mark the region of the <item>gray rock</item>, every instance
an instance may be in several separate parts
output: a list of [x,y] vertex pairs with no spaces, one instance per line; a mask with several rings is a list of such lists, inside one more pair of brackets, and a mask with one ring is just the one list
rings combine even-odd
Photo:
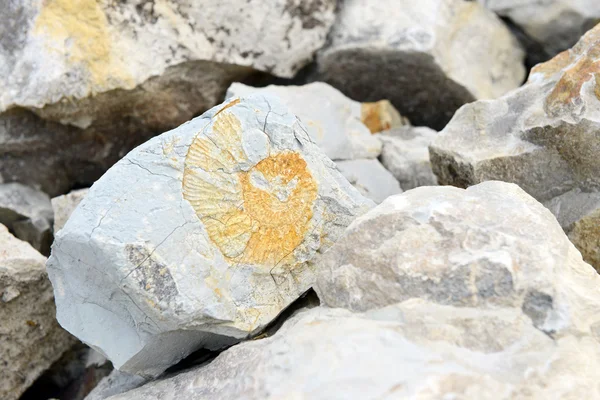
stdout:
[[296,114],[306,128],[308,135],[322,150],[331,160],[350,160],[364,158],[376,158],[381,152],[381,143],[376,136],[372,135],[369,129],[362,121],[362,108],[361,104],[348,98],[336,89],[325,83],[315,82],[310,84],[301,86],[279,86],[271,85],[264,88],[256,88],[238,83],[232,84],[228,90],[227,97],[269,93],[278,96],[281,100],[292,112]]
[[524,55],[519,45],[500,19],[476,2],[448,0],[384,0],[375,2],[368,0],[348,0],[341,3],[337,19],[331,32],[329,44],[318,57],[318,68],[316,79],[328,82],[355,100],[366,101],[388,100],[415,125],[442,129],[460,106],[476,99],[495,98],[520,85],[526,73],[522,64]]
[[417,127],[406,126],[385,132],[378,137],[383,142],[383,147],[381,157],[381,162],[386,169],[390,171],[395,178],[400,182],[400,185],[405,191],[416,187],[437,185],[437,179],[431,168],[428,146],[435,137],[437,132],[426,127]]
[[87,194],[90,190],[86,188],[72,191],[70,193],[52,198],[51,202],[54,213],[54,232],[58,232],[63,227],[70,216],[75,209]]
[[[488,180],[500,180],[516,183],[539,201],[548,204],[554,198],[573,190],[591,193],[600,192],[600,91],[598,81],[593,78],[600,70],[595,60],[600,49],[600,24],[584,36],[572,50],[562,53],[551,60],[534,68],[526,85],[499,99],[492,101],[479,101],[462,107],[445,129],[437,135],[430,148],[432,166],[440,184],[464,187]],[[597,255],[598,249],[585,249],[576,239],[575,244],[584,253],[584,258],[598,269],[600,265]],[[600,243],[600,230],[586,228],[589,241]],[[558,201],[563,209],[574,208],[563,203],[568,196]],[[564,227],[571,225],[575,221],[569,221]]]
[[336,165],[344,177],[365,196],[377,203],[380,203],[388,197],[392,195],[402,193],[402,189],[394,176],[376,159],[359,159],[357,160],[337,161]]
[[316,290],[325,305],[361,311],[374,309],[414,298],[426,299],[442,305],[484,308],[507,307],[520,309],[529,317],[536,328],[552,337],[560,337],[576,332],[589,332],[600,327],[600,315],[592,311],[600,299],[600,278],[570,242],[551,213],[516,185],[502,182],[486,182],[466,189],[447,187],[421,187],[390,198],[354,222],[339,241],[330,249],[321,261]]
[[29,243],[37,250],[48,256],[52,240],[52,230],[53,212],[49,196],[42,192],[22,184],[16,183],[8,183],[6,184],[0,184],[0,224],[4,225],[14,233],[16,237]]
[[375,204],[358,193],[311,140],[298,119],[273,97],[258,95],[229,101],[176,129],[154,138],[128,154],[93,185],[88,194],[56,237],[47,268],[55,289],[59,320],[63,326],[87,344],[103,353],[122,371],[153,377],[195,350],[203,347],[216,349],[256,334],[288,305],[311,287],[314,281],[314,266],[323,251],[332,245],[350,222]]
[[[440,305],[420,299],[414,299],[365,314],[355,314],[339,309],[316,308],[298,314],[287,322],[273,337],[240,344],[225,351],[209,365],[167,379],[149,383],[137,389],[110,398],[110,400],[152,400],[175,399],[198,400],[237,399],[404,399],[423,400],[446,399],[548,399],[555,398],[575,400],[600,397],[597,383],[600,376],[600,359],[598,347],[598,331],[584,331],[554,338],[536,329],[529,318],[517,307],[499,307],[481,308]],[[585,314],[591,316],[596,314],[590,308]],[[599,305],[597,294],[593,304]]]
[[569,48],[576,43],[583,34],[597,23],[600,18],[600,3],[595,0],[549,0],[545,1],[525,0],[479,0],[484,6],[494,11],[500,15],[508,18],[521,28],[525,33],[541,46],[545,54],[553,56],[560,52]]
[[0,181],[18,181],[41,188],[52,196],[64,193],[76,184],[92,183],[111,165],[137,145],[157,134],[178,125],[218,103],[231,82],[249,78],[261,71],[288,79],[312,59],[314,52],[322,47],[334,19],[335,0],[304,0],[300,2],[262,0],[250,2],[243,0],[209,1],[193,0],[150,2],[109,2],[56,0],[27,2],[9,1],[3,8],[0,31],[0,155]]
[[147,380],[139,376],[130,374],[117,370],[113,370],[110,375],[102,379],[99,383],[85,398],[85,400],[104,400],[112,396],[126,392],[136,388],[144,384]]
[[0,225],[0,321],[0,360],[2,360],[2,379],[0,379],[0,398],[7,400],[15,400],[47,369],[68,349],[75,343],[74,338],[61,328],[55,318],[55,307],[52,294],[52,288],[46,274],[45,267],[46,258],[39,253],[28,244],[12,236],[4,225]]

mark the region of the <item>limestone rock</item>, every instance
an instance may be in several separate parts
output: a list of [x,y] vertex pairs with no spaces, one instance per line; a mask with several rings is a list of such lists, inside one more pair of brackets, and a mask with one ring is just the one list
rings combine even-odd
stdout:
[[64,225],[72,213],[89,191],[89,189],[83,189],[75,190],[65,195],[58,196],[52,199],[51,202],[54,213],[54,232],[58,232]]
[[7,400],[15,400],[55,361],[60,358],[61,354],[74,344],[74,338],[60,327],[55,318],[55,308],[52,293],[52,288],[45,272],[45,258],[28,244],[12,236],[4,225],[0,225],[0,321],[0,360],[2,360],[2,379],[0,379],[0,398]]
[[361,120],[369,129],[373,133],[377,133],[404,126],[409,126],[410,122],[407,118],[401,115],[394,107],[389,100],[381,100],[376,102],[370,102],[362,103],[361,108]]
[[546,1],[524,0],[479,0],[483,5],[501,15],[508,18],[521,28],[526,34],[541,46],[545,54],[551,57],[575,44],[584,33],[595,25],[600,19],[600,2],[593,0],[552,0]]
[[[362,121],[364,114],[374,122],[382,113],[372,112],[368,114],[364,113],[361,104],[346,97],[341,92],[327,84],[320,82],[316,82],[301,86],[281,86],[271,85],[264,88],[256,88],[238,83],[232,84],[227,93],[227,97],[269,93],[279,97],[288,108],[299,117],[306,129],[309,136],[331,160],[348,160],[364,158],[376,158],[381,152],[381,144],[377,137],[372,135],[369,129]],[[392,115],[392,111],[387,111],[386,116],[380,118],[396,124],[398,117]]]
[[93,185],[88,194],[56,237],[47,268],[55,289],[59,320],[63,326],[86,343],[104,354],[122,371],[153,377],[195,350],[203,347],[216,349],[257,333],[287,306],[313,285],[314,266],[323,251],[333,244],[353,219],[375,205],[356,191],[312,141],[298,119],[273,96],[257,95],[244,98],[234,98],[176,129],[152,139],[128,154]]
[[460,106],[476,99],[495,98],[520,85],[526,73],[522,64],[524,55],[518,43],[499,18],[476,2],[448,0],[384,0],[375,2],[368,0],[348,0],[341,3],[337,19],[330,35],[330,43],[318,57],[317,79],[326,81],[353,99],[361,101],[376,101],[386,98],[415,125],[442,129]]
[[[128,2],[52,0],[48,1],[35,0],[27,2],[10,1],[3,6],[0,28],[0,115],[1,181],[19,181],[41,188],[52,195],[63,194],[74,185],[93,182],[113,163],[135,146],[154,135],[176,126],[216,104],[230,83],[264,72],[281,77],[291,77],[312,59],[314,52],[323,45],[334,18],[335,0],[264,0],[249,2],[242,0],[193,0],[149,2]],[[40,161],[40,153],[48,153],[46,158]]]
[[390,171],[395,178],[400,182],[400,185],[405,191],[419,186],[431,186],[437,184],[437,179],[431,168],[428,146],[438,133],[426,127],[417,127],[406,126],[388,131],[381,135],[379,137],[383,144],[381,157],[381,162],[386,169]]
[[554,338],[535,328],[528,317],[518,308],[493,307],[486,309],[440,305],[420,299],[414,299],[365,314],[355,314],[339,309],[316,308],[298,314],[291,319],[272,337],[240,344],[225,351],[209,365],[163,380],[153,382],[134,390],[110,398],[110,400],[158,400],[179,398],[188,400],[251,399],[411,399],[415,400],[458,399],[505,400],[518,399],[542,400],[555,398],[574,400],[600,397],[597,383],[600,376],[600,355],[597,330],[570,336]]
[[49,196],[44,193],[22,184],[16,183],[9,183],[7,184],[0,184],[0,223],[9,228],[18,238],[27,242],[43,254],[48,255],[53,236],[52,231],[53,212]]
[[380,203],[388,197],[392,195],[402,193],[402,189],[395,177],[376,159],[359,159],[357,160],[336,161],[336,165],[345,178],[366,197],[378,203]]
[[600,315],[594,311],[600,299],[600,278],[570,242],[551,213],[516,185],[493,181],[462,189],[451,187],[421,187],[390,198],[354,222],[339,241],[327,253],[321,262],[316,289],[319,296],[326,305],[360,311],[378,308],[413,298],[422,298],[444,305],[484,308],[503,307],[519,308],[529,317],[536,328],[555,338],[578,332],[599,332]]
[[138,387],[145,383],[147,379],[134,375],[125,373],[118,370],[113,370],[108,376],[102,379],[99,383],[85,398],[85,400],[104,400],[114,395],[129,391]]
[[[437,135],[430,147],[432,167],[440,183],[464,187],[487,180],[500,180],[516,183],[538,200],[547,204],[554,198],[576,189],[591,193],[600,191],[600,86],[597,78],[600,74],[600,24],[585,35],[573,49],[562,53],[551,60],[534,68],[526,85],[497,100],[476,102],[461,108],[445,129]],[[600,241],[600,232],[588,228],[589,240]],[[600,263],[589,257],[589,251],[579,247],[587,260],[600,269]],[[571,208],[565,204],[561,208]]]

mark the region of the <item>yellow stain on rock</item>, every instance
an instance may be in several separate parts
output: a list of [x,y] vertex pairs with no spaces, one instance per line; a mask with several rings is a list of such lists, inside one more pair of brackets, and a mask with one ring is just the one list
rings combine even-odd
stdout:
[[247,171],[241,170],[240,165],[248,161],[242,146],[242,130],[240,122],[232,112],[224,110],[235,105],[231,103],[214,115],[212,129],[198,135],[190,147],[185,163],[183,183],[183,197],[188,200],[203,223],[211,240],[220,250],[229,262],[258,265],[270,268],[280,265],[293,264],[293,252],[304,240],[309,230],[313,207],[318,191],[317,185],[304,160],[298,153],[286,151],[266,157]]
[[51,49],[65,55],[69,64],[82,67],[89,73],[88,84],[92,93],[110,89],[117,84],[121,87],[129,88],[134,86],[133,79],[127,71],[125,63],[113,54],[112,40],[106,15],[96,0],[45,0],[41,10],[36,20],[33,32],[37,35],[45,35],[49,40],[46,45]]
[[551,113],[559,111],[564,107],[574,103],[580,99],[583,85],[590,80],[594,79],[595,90],[594,91],[596,98],[600,99],[600,25],[597,26],[584,35],[574,47],[559,54],[547,62],[539,64],[532,69],[531,74],[541,73],[547,78],[553,76],[554,74],[561,73],[560,77],[553,89],[546,99],[546,110]]
[[361,103],[361,120],[369,129],[373,134],[408,124],[407,119],[401,116],[399,112],[395,108],[388,100],[383,100],[376,102]]

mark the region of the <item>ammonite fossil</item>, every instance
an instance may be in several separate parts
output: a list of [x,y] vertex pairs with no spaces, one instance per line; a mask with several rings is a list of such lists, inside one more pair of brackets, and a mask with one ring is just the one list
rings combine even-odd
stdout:
[[[234,100],[217,112],[206,128],[196,136],[189,149],[185,162],[183,185],[183,197],[188,200],[203,223],[210,239],[231,263],[249,264],[267,268],[294,263],[293,252],[302,243],[308,233],[313,212],[313,206],[317,196],[317,184],[301,154],[291,150],[275,150],[266,132],[254,128],[248,132],[244,132],[240,122],[231,110],[240,102]],[[245,148],[249,142],[253,147],[251,154]]]

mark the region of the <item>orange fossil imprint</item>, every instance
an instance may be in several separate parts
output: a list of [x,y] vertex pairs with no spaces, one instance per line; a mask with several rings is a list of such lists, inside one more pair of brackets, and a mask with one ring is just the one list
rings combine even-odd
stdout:
[[185,162],[183,182],[183,195],[190,203],[205,227],[210,239],[230,262],[248,264],[269,268],[294,264],[294,250],[300,246],[309,232],[314,203],[317,197],[317,184],[300,154],[292,151],[273,152],[247,170],[242,169],[242,165],[248,165],[248,158],[242,147],[242,133],[241,123],[229,108],[237,104],[235,100],[216,113],[207,130],[196,136],[189,149]]
[[557,73],[563,72],[554,88],[546,99],[546,111],[551,114],[559,112],[570,105],[578,103],[581,97],[581,91],[584,84],[594,79],[596,97],[600,100],[600,90],[599,86],[600,78],[600,25],[597,26],[584,35],[582,38],[572,49],[564,51],[549,61],[535,66],[532,70],[532,74],[541,73],[546,77],[550,77]]

